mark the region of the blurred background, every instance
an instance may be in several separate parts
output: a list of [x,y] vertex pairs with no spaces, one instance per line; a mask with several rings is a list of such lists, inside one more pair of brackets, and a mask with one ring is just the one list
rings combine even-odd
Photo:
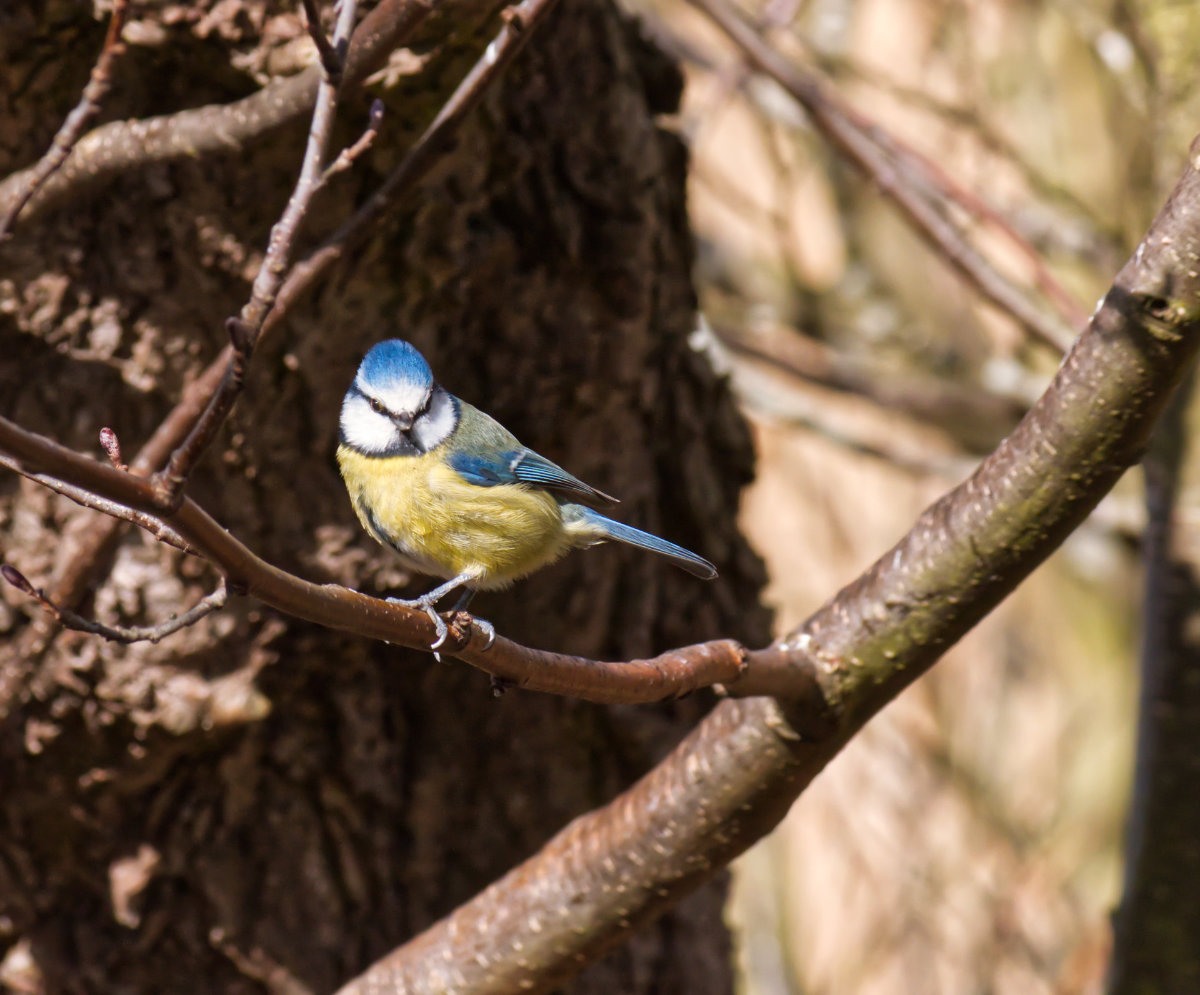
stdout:
[[[741,989],[747,995],[1099,991],[1110,945],[1110,915],[1120,897],[1122,821],[1130,788],[1135,718],[1141,481],[1132,473],[1066,546],[924,678],[870,724],[802,797],[780,829],[739,861],[728,916],[738,936]],[[732,377],[757,441],[758,478],[743,500],[742,526],[769,566],[777,632],[787,632],[891,546],[929,502],[967,475],[1053,375],[1061,353],[981,296],[902,217],[881,187],[843,159],[788,91],[761,73],[696,4],[633,2],[648,34],[686,67],[686,95],[676,126],[691,149],[690,209],[698,243],[697,285],[705,318],[696,339]],[[970,248],[1068,339],[1108,286],[1177,176],[1194,124],[1187,38],[1200,36],[1185,5],[919,0],[772,0],[736,8],[760,39],[851,107],[901,170],[901,183],[923,192]]]

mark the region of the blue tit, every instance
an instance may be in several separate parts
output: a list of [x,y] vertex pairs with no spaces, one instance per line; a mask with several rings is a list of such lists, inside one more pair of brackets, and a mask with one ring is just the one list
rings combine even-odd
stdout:
[[[415,601],[390,600],[425,611],[436,627],[435,651],[446,640],[447,628],[434,606],[453,590],[464,589],[455,609],[465,608],[475,591],[502,588],[563,556],[568,550],[614,540],[655,552],[700,578],[712,579],[718,574],[711,563],[679,546],[603,516],[585,505],[617,502],[526,447],[493,418],[449,393],[435,381],[426,359],[407,341],[393,339],[378,343],[366,354],[342,403],[337,461],[359,521],[375,540],[396,552],[411,569],[446,581]],[[478,621],[491,642],[495,631]]]

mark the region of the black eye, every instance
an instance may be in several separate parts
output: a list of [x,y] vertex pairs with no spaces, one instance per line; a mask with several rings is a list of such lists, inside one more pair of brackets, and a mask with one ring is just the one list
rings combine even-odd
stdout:
[[384,405],[374,398],[368,398],[369,405],[373,411],[381,415],[387,416],[388,413]]

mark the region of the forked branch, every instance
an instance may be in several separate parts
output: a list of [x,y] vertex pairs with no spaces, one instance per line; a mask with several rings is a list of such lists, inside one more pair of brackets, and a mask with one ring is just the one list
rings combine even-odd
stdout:
[[223,580],[215,590],[186,611],[154,626],[138,627],[111,626],[85,617],[68,608],[56,604],[37,588],[18,570],[9,564],[2,564],[0,574],[6,582],[36,600],[66,628],[100,636],[106,640],[127,644],[145,641],[156,643],[177,631],[195,624],[210,614],[224,607],[227,601],[227,591]]
[[[233,351],[218,389],[183,443],[173,451],[165,468],[153,476],[153,484],[160,508],[174,508],[182,500],[183,488],[189,476],[226,419],[243,388],[246,369],[264,323],[289,268],[293,243],[311,202],[328,178],[327,152],[334,123],[344,59],[357,10],[357,0],[341,0],[333,41],[324,43],[325,75],[319,89],[298,180],[281,216],[270,232],[266,253],[253,284],[250,298],[239,314],[226,321]],[[310,24],[314,37],[324,37],[313,8]],[[373,109],[368,135],[376,130],[378,111]]]

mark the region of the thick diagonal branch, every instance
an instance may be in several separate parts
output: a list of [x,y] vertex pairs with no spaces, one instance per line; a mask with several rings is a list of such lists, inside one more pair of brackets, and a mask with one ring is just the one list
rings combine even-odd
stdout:
[[1200,142],[1193,145],[1188,169],[1136,253],[1120,274],[1043,397],[970,479],[932,505],[898,544],[789,636],[758,655],[735,690],[748,690],[767,662],[805,674],[817,693],[807,701],[741,700],[720,705],[664,762],[612,803],[573,822],[535,856],[343,988],[342,994],[547,992],[706,879],[774,826],[805,787],[865,722],[923,672],[1052,552],[1141,454],[1152,428],[1200,344]]

